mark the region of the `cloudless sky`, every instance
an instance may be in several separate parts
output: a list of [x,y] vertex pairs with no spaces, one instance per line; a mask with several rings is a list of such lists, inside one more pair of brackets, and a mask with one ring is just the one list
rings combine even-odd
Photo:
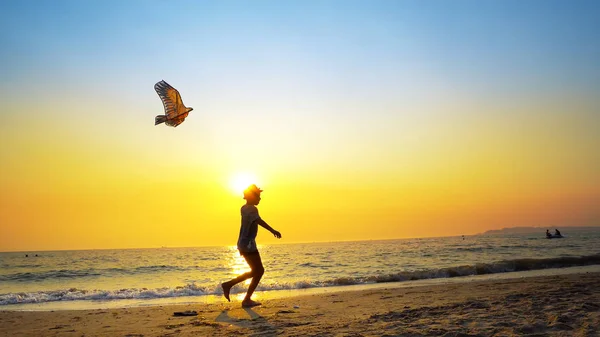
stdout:
[[[265,190],[259,210],[264,219],[284,235],[278,242],[267,231],[259,232],[258,243],[383,239],[471,234],[511,226],[600,226],[600,3],[596,1],[63,1],[51,1],[7,1],[0,3],[0,251],[26,250],[235,245],[239,228],[242,184],[256,183]],[[154,117],[164,111],[153,85],[163,79],[179,90],[186,105],[195,108],[178,128],[153,125]]]

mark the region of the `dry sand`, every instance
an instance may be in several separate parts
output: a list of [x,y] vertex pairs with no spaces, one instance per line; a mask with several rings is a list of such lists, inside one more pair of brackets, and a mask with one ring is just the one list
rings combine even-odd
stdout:
[[[600,272],[557,276],[474,282],[406,288],[387,288],[319,294],[263,301],[263,305],[250,309],[241,309],[239,301],[208,304],[144,307],[103,310],[36,312],[0,311],[0,336],[230,336],[499,336],[600,336]],[[173,312],[195,309],[199,315],[194,317],[174,317]]]

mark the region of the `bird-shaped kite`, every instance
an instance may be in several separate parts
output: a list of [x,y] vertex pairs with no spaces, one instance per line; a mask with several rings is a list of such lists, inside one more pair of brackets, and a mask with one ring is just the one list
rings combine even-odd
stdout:
[[165,115],[157,115],[155,118],[155,125],[157,125],[164,122],[166,125],[175,127],[182,123],[188,115],[189,112],[193,110],[193,108],[185,106],[178,91],[162,79],[154,85],[154,88],[164,105]]

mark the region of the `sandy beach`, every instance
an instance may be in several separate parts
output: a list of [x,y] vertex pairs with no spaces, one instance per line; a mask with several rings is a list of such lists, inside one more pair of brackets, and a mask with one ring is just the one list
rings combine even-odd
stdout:
[[[0,311],[0,336],[122,336],[126,337],[159,336],[426,336],[600,336],[600,272],[557,276],[485,281],[405,288],[386,288],[328,293],[267,300],[261,306],[244,310],[238,301],[209,304],[162,306],[98,310],[36,312]],[[199,315],[178,317],[173,313],[188,310],[196,311]]]

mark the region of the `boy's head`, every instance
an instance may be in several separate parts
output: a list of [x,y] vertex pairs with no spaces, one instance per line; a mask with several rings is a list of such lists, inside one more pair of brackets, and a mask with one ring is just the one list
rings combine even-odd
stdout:
[[254,184],[253,184],[246,188],[243,193],[244,195],[244,199],[245,199],[249,202],[256,201],[257,205],[260,200],[260,193],[263,191]]

